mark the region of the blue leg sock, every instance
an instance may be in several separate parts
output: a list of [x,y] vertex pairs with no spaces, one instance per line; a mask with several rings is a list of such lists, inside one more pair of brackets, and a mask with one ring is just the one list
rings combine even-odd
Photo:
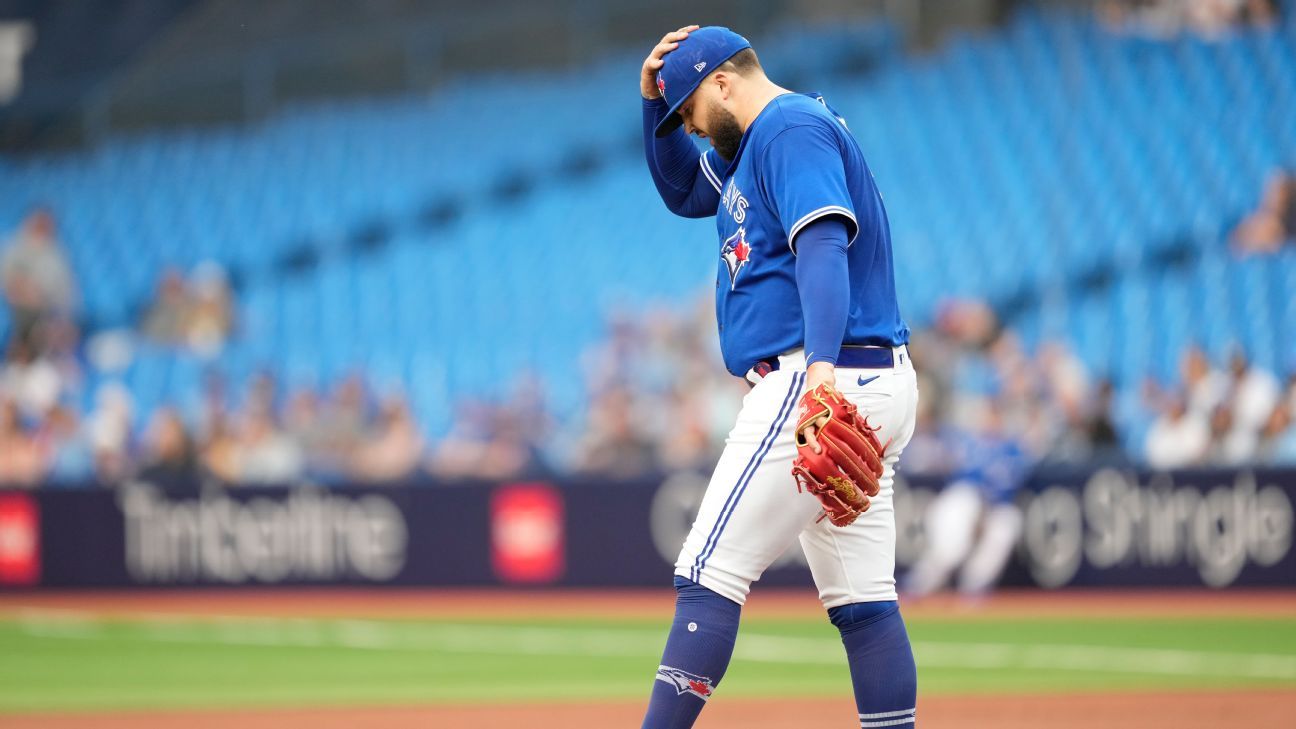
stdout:
[[889,727],[908,729],[914,726],[916,702],[916,668],[907,633],[896,601],[851,604],[829,609],[830,621],[840,630],[847,655],[862,729]]
[[677,591],[676,612],[653,687],[642,729],[687,729],[692,726],[712,692],[723,676],[731,658],[738,630],[741,605],[678,575],[674,580]]

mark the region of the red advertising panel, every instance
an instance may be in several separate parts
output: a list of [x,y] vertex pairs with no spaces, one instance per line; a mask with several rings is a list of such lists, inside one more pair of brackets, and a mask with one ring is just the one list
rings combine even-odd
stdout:
[[39,538],[39,514],[36,502],[30,495],[23,493],[0,494],[0,585],[34,585],[40,579]]
[[503,581],[517,583],[550,583],[562,576],[564,565],[564,511],[561,493],[551,485],[537,483],[508,485],[495,490],[491,503],[491,529],[492,563],[497,576]]

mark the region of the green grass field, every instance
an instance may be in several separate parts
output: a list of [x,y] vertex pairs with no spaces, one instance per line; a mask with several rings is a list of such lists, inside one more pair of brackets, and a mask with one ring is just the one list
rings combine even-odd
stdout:
[[[662,620],[433,621],[325,619],[157,617],[150,620],[105,620],[88,613],[32,612],[0,623],[0,712],[259,706],[300,706],[474,702],[639,698],[648,692],[664,635]],[[1296,618],[978,619],[911,619],[910,626],[925,694],[1243,687],[1296,688]],[[837,634],[824,620],[746,619],[723,691],[732,696],[849,695],[850,687]]]

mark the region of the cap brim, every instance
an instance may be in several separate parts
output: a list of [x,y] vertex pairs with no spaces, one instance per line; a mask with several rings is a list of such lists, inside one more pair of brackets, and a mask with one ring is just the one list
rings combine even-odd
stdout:
[[655,129],[655,137],[660,138],[668,135],[683,125],[683,119],[678,113],[680,108],[700,83],[697,84],[675,104],[671,106],[667,114],[658,124]]

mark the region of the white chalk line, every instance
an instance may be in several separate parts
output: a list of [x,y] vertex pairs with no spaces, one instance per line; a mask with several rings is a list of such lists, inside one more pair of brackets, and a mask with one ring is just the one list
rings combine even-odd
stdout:
[[[584,628],[574,625],[536,626],[506,626],[471,623],[428,623],[347,619],[278,618],[235,616],[198,616],[168,613],[133,615],[130,621],[116,621],[86,610],[28,610],[14,613],[15,621],[26,634],[44,638],[93,639],[119,637],[156,642],[393,651],[444,652],[497,655],[573,655],[595,657],[654,657],[659,654],[665,638],[664,629]],[[1296,655],[1204,651],[1081,644],[1023,644],[994,642],[918,641],[912,644],[919,666],[939,668],[1023,669],[1190,676],[1233,677],[1296,680]],[[837,639],[799,638],[741,631],[734,653],[737,660],[812,665],[844,665],[847,660]]]

